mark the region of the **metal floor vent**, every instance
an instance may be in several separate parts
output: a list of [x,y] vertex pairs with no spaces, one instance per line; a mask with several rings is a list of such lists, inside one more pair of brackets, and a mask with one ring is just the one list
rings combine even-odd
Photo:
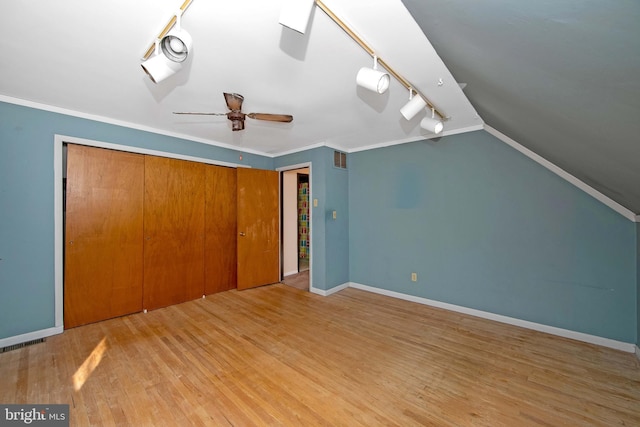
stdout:
[[38,339],[13,345],[12,346],[8,346],[1,349],[0,353],[2,353],[18,349],[36,344],[45,342],[45,338],[42,338]]

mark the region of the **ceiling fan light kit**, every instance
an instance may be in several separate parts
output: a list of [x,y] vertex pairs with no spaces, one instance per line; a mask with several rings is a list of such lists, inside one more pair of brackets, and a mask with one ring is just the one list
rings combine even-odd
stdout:
[[243,130],[245,126],[244,122],[246,115],[242,113],[238,112],[231,112],[227,114],[227,118],[232,122],[232,131],[238,131]]

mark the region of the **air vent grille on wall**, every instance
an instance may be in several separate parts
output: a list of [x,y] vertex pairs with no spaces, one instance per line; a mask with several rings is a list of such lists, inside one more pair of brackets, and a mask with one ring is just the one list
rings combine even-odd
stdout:
[[334,166],[338,168],[347,169],[346,153],[337,151],[334,151]]

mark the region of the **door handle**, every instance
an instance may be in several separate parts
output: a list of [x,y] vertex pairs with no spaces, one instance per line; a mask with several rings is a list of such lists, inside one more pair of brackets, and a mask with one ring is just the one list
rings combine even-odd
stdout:
[[246,236],[245,235],[245,233],[243,232],[239,232],[239,235],[242,237]]

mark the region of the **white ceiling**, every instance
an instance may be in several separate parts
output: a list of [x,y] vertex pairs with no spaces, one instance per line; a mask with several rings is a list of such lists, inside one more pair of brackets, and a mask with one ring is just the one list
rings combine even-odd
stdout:
[[[355,77],[359,67],[372,66],[374,60],[318,7],[314,8],[310,23],[304,35],[280,25],[278,20],[285,0],[249,0],[218,2],[194,0],[182,17],[182,28],[193,36],[193,49],[182,71],[157,85],[152,82],[140,67],[142,55],[181,5],[182,0],[98,1],[74,0],[34,0],[5,4],[0,31],[1,65],[0,95],[80,113],[85,116],[251,152],[275,155],[323,144],[351,151],[368,147],[433,137],[419,126],[421,115],[407,122],[398,111],[409,99],[408,91],[393,78],[388,92],[378,95],[356,86]],[[482,128],[482,121],[400,0],[326,0],[325,4],[344,21],[385,61],[420,91],[449,118],[445,124],[444,135]],[[243,111],[294,115],[293,123],[275,123],[247,119],[245,131],[232,132],[229,120],[219,116],[177,116],[173,111],[227,112],[222,92],[237,92],[245,97]]]
[[[182,72],[156,85],[142,71],[139,59],[184,0],[95,0],[32,0],[24,2],[5,2],[0,24],[0,100],[40,107],[245,151],[273,156],[322,144],[350,151],[435,137],[419,127],[420,116],[406,122],[398,112],[408,99],[408,91],[393,78],[388,92],[379,96],[355,85],[358,68],[372,65],[372,58],[316,6],[304,36],[277,23],[285,0],[241,0],[221,2],[194,0],[184,15],[182,25],[194,38],[193,52]],[[352,27],[378,54],[449,117],[443,135],[483,128],[484,122],[639,215],[640,205],[640,1],[560,0],[517,2],[510,0],[325,0],[326,5]],[[245,95],[243,111],[292,114],[295,120],[288,125],[247,119],[245,131],[232,132],[228,119],[217,116],[175,116],[172,111],[226,112],[224,91]],[[463,94],[456,81],[468,83]]]

